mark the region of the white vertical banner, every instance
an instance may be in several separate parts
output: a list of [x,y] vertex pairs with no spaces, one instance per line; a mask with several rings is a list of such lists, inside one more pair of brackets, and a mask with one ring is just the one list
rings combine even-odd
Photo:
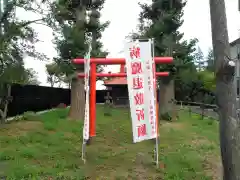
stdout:
[[154,53],[152,52],[153,46],[153,40],[151,39],[149,39],[149,43],[151,43],[151,47],[150,45],[151,50],[148,49],[149,47],[150,46],[143,48],[148,50],[148,54],[150,50],[151,52],[151,58],[146,58],[146,62],[145,62],[147,74],[146,77],[147,77],[146,82],[147,80],[147,85],[148,89],[147,89],[149,96],[149,103],[148,107],[149,115],[149,119],[151,126],[151,139],[154,138],[156,138],[158,134],[157,133],[157,122],[156,105],[157,101],[156,92],[156,85],[155,68]]
[[148,40],[143,42],[136,41],[126,42],[124,48],[126,63],[127,77],[129,97],[131,116],[132,121],[133,141],[134,143],[149,139],[157,138],[156,125],[156,115],[154,85],[154,78],[153,67],[154,59],[152,56],[152,40]]
[[84,88],[86,93],[84,94],[86,94],[85,105],[84,121],[83,134],[83,140],[86,141],[89,139],[89,88],[90,90],[89,86],[89,82],[90,68],[90,57],[85,56],[87,57],[84,58],[84,69],[85,79],[84,77],[85,83],[85,88]]
[[85,103],[85,113],[84,117],[83,134],[82,152],[82,160],[84,161],[84,165],[86,161],[85,156],[86,144],[89,139],[89,128],[90,124],[89,119],[89,89],[90,91],[89,84],[90,66],[90,59],[92,48],[92,44],[91,46],[92,40],[92,33],[88,33],[86,35],[85,34],[88,45],[88,51],[85,56],[84,59],[84,69],[85,79],[84,77],[85,85],[85,92],[86,96]]
[[84,69],[85,79],[84,77],[85,85],[85,95],[86,99],[85,100],[85,110],[83,132],[83,141],[87,141],[89,138],[89,128],[90,124],[89,115],[89,92],[90,88],[89,85],[90,67],[90,57],[92,49],[91,43],[92,41],[92,34],[90,33],[88,34],[86,34],[87,44],[88,42],[89,47],[88,51],[85,56],[84,59]]

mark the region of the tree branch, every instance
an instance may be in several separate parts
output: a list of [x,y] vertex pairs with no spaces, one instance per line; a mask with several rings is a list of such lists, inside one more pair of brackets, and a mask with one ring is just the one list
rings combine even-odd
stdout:
[[33,23],[39,23],[37,22],[42,21],[46,19],[44,18],[39,18],[41,19],[37,19],[29,21],[28,21],[20,25],[18,28],[22,28],[27,26]]
[[1,24],[7,19],[9,15],[12,11],[16,5],[16,1],[11,1],[13,2],[9,2],[6,6],[6,8],[5,8],[3,13],[1,17],[0,18],[0,24]]

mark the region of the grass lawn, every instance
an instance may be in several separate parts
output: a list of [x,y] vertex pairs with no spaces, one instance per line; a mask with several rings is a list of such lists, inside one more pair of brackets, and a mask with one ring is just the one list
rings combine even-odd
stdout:
[[132,143],[132,137],[130,116],[127,110],[121,109],[115,109],[112,111],[113,117],[103,117],[103,106],[98,106],[97,117],[97,135],[92,145],[87,147],[87,162],[85,166],[81,160],[82,128],[82,122],[71,121],[61,118],[67,115],[67,109],[51,111],[37,116],[29,115],[24,115],[27,120],[23,120],[7,124],[0,128],[0,176],[15,180],[28,179],[60,179],[67,180],[74,179],[78,180],[85,179],[98,180],[96,179],[105,180],[119,179],[154,180],[160,179],[169,180],[203,180],[220,179],[221,171],[219,153],[218,130],[217,122],[209,119],[200,120],[197,115],[190,116],[185,112],[180,112],[180,119],[175,122],[161,122],[160,133],[160,165],[158,168],[154,165],[153,158],[154,141],[150,140],[135,144]]

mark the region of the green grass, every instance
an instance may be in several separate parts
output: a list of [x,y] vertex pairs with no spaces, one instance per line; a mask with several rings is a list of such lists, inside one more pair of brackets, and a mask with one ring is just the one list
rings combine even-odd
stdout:
[[218,126],[216,122],[208,119],[200,120],[196,114],[189,118],[188,113],[180,112],[180,119],[176,122],[162,122],[160,129],[160,166],[156,167],[153,160],[154,141],[150,140],[135,144],[132,143],[131,123],[129,112],[123,109],[114,109],[112,112],[112,117],[103,117],[103,107],[99,106],[97,113],[97,135],[91,145],[87,147],[87,163],[84,165],[81,159],[82,129],[82,122],[72,121],[62,118],[67,115],[67,110],[54,110],[36,117],[28,115],[25,121],[20,121],[8,124],[1,128],[0,135],[0,176],[7,176],[8,179],[17,180],[26,179],[33,180],[52,179],[90,179],[94,180],[101,179],[134,179],[139,180],[144,179],[185,180],[208,180],[213,179],[218,176],[219,158]]

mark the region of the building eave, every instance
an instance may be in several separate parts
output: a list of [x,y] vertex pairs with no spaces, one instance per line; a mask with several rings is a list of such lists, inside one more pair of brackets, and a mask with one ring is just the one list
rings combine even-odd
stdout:
[[235,40],[230,43],[231,48],[232,47],[238,44],[240,44],[240,38],[239,38]]
[[110,80],[104,81],[104,84],[105,86],[110,85],[127,85],[127,79],[124,77],[117,77],[119,78],[114,78]]

